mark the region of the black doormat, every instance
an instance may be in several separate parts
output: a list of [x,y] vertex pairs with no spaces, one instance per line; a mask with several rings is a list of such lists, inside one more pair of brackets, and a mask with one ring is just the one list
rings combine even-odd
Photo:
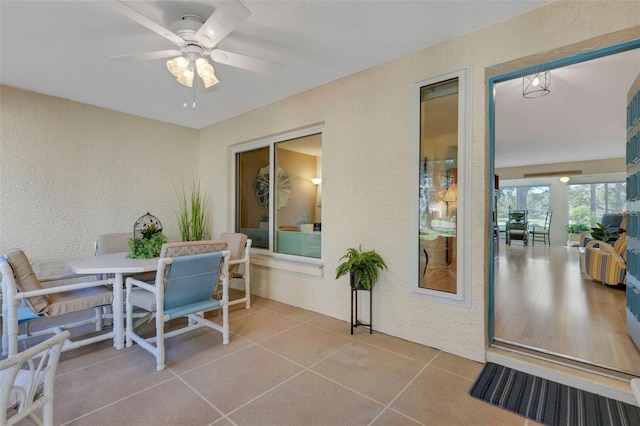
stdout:
[[629,404],[574,388],[492,363],[487,363],[469,392],[472,396],[499,407],[546,425],[591,426],[640,426],[640,408]]

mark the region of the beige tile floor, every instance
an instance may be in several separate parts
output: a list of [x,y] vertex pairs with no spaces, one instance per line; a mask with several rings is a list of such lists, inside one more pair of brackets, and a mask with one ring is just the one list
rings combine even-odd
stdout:
[[136,346],[116,352],[107,341],[64,353],[59,365],[55,391],[55,424],[91,425],[443,425],[536,425],[533,422],[470,397],[468,391],[482,368],[482,364],[376,332],[370,335],[367,329],[359,328],[350,336],[349,323],[254,296],[251,310],[236,306],[230,316],[231,342],[224,346],[219,333],[205,329],[168,340],[166,349],[167,369],[157,373],[152,355]]

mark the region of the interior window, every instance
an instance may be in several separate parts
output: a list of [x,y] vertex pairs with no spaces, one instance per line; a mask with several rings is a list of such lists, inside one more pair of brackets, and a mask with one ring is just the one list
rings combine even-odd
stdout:
[[264,146],[236,153],[236,227],[254,241],[252,247],[261,248],[273,253],[321,259],[322,214],[322,150],[321,133],[314,133],[298,137],[265,142]]

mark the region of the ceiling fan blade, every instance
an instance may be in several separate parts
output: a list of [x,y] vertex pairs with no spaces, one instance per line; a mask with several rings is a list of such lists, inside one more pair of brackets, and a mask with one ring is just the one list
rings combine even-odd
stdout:
[[274,73],[280,71],[282,67],[282,64],[269,61],[252,57],[231,52],[218,49],[214,49],[210,55],[213,61],[223,64],[248,70],[261,73]]
[[196,39],[209,48],[214,46],[238,26],[242,22],[248,18],[251,14],[249,10],[237,0],[225,0],[220,7],[219,6],[195,34]]
[[154,32],[171,41],[178,46],[182,48],[185,44],[185,41],[180,37],[178,35],[158,24],[122,1],[112,2],[113,7],[121,14],[127,17]]
[[118,56],[110,57],[109,59],[119,62],[127,63],[130,62],[142,61],[160,59],[179,56],[182,55],[182,52],[178,50],[161,50],[163,51],[158,51],[143,53]]

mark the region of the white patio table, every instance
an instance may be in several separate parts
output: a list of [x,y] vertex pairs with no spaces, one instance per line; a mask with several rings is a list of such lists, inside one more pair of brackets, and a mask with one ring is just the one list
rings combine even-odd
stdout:
[[114,347],[118,350],[124,348],[124,315],[123,306],[124,302],[123,277],[124,274],[132,274],[152,271],[156,271],[158,260],[157,258],[147,259],[131,259],[126,257],[127,253],[123,252],[121,253],[112,253],[68,262],[66,266],[73,272],[80,275],[105,274],[114,274],[115,281],[113,287],[114,296],[113,303]]

